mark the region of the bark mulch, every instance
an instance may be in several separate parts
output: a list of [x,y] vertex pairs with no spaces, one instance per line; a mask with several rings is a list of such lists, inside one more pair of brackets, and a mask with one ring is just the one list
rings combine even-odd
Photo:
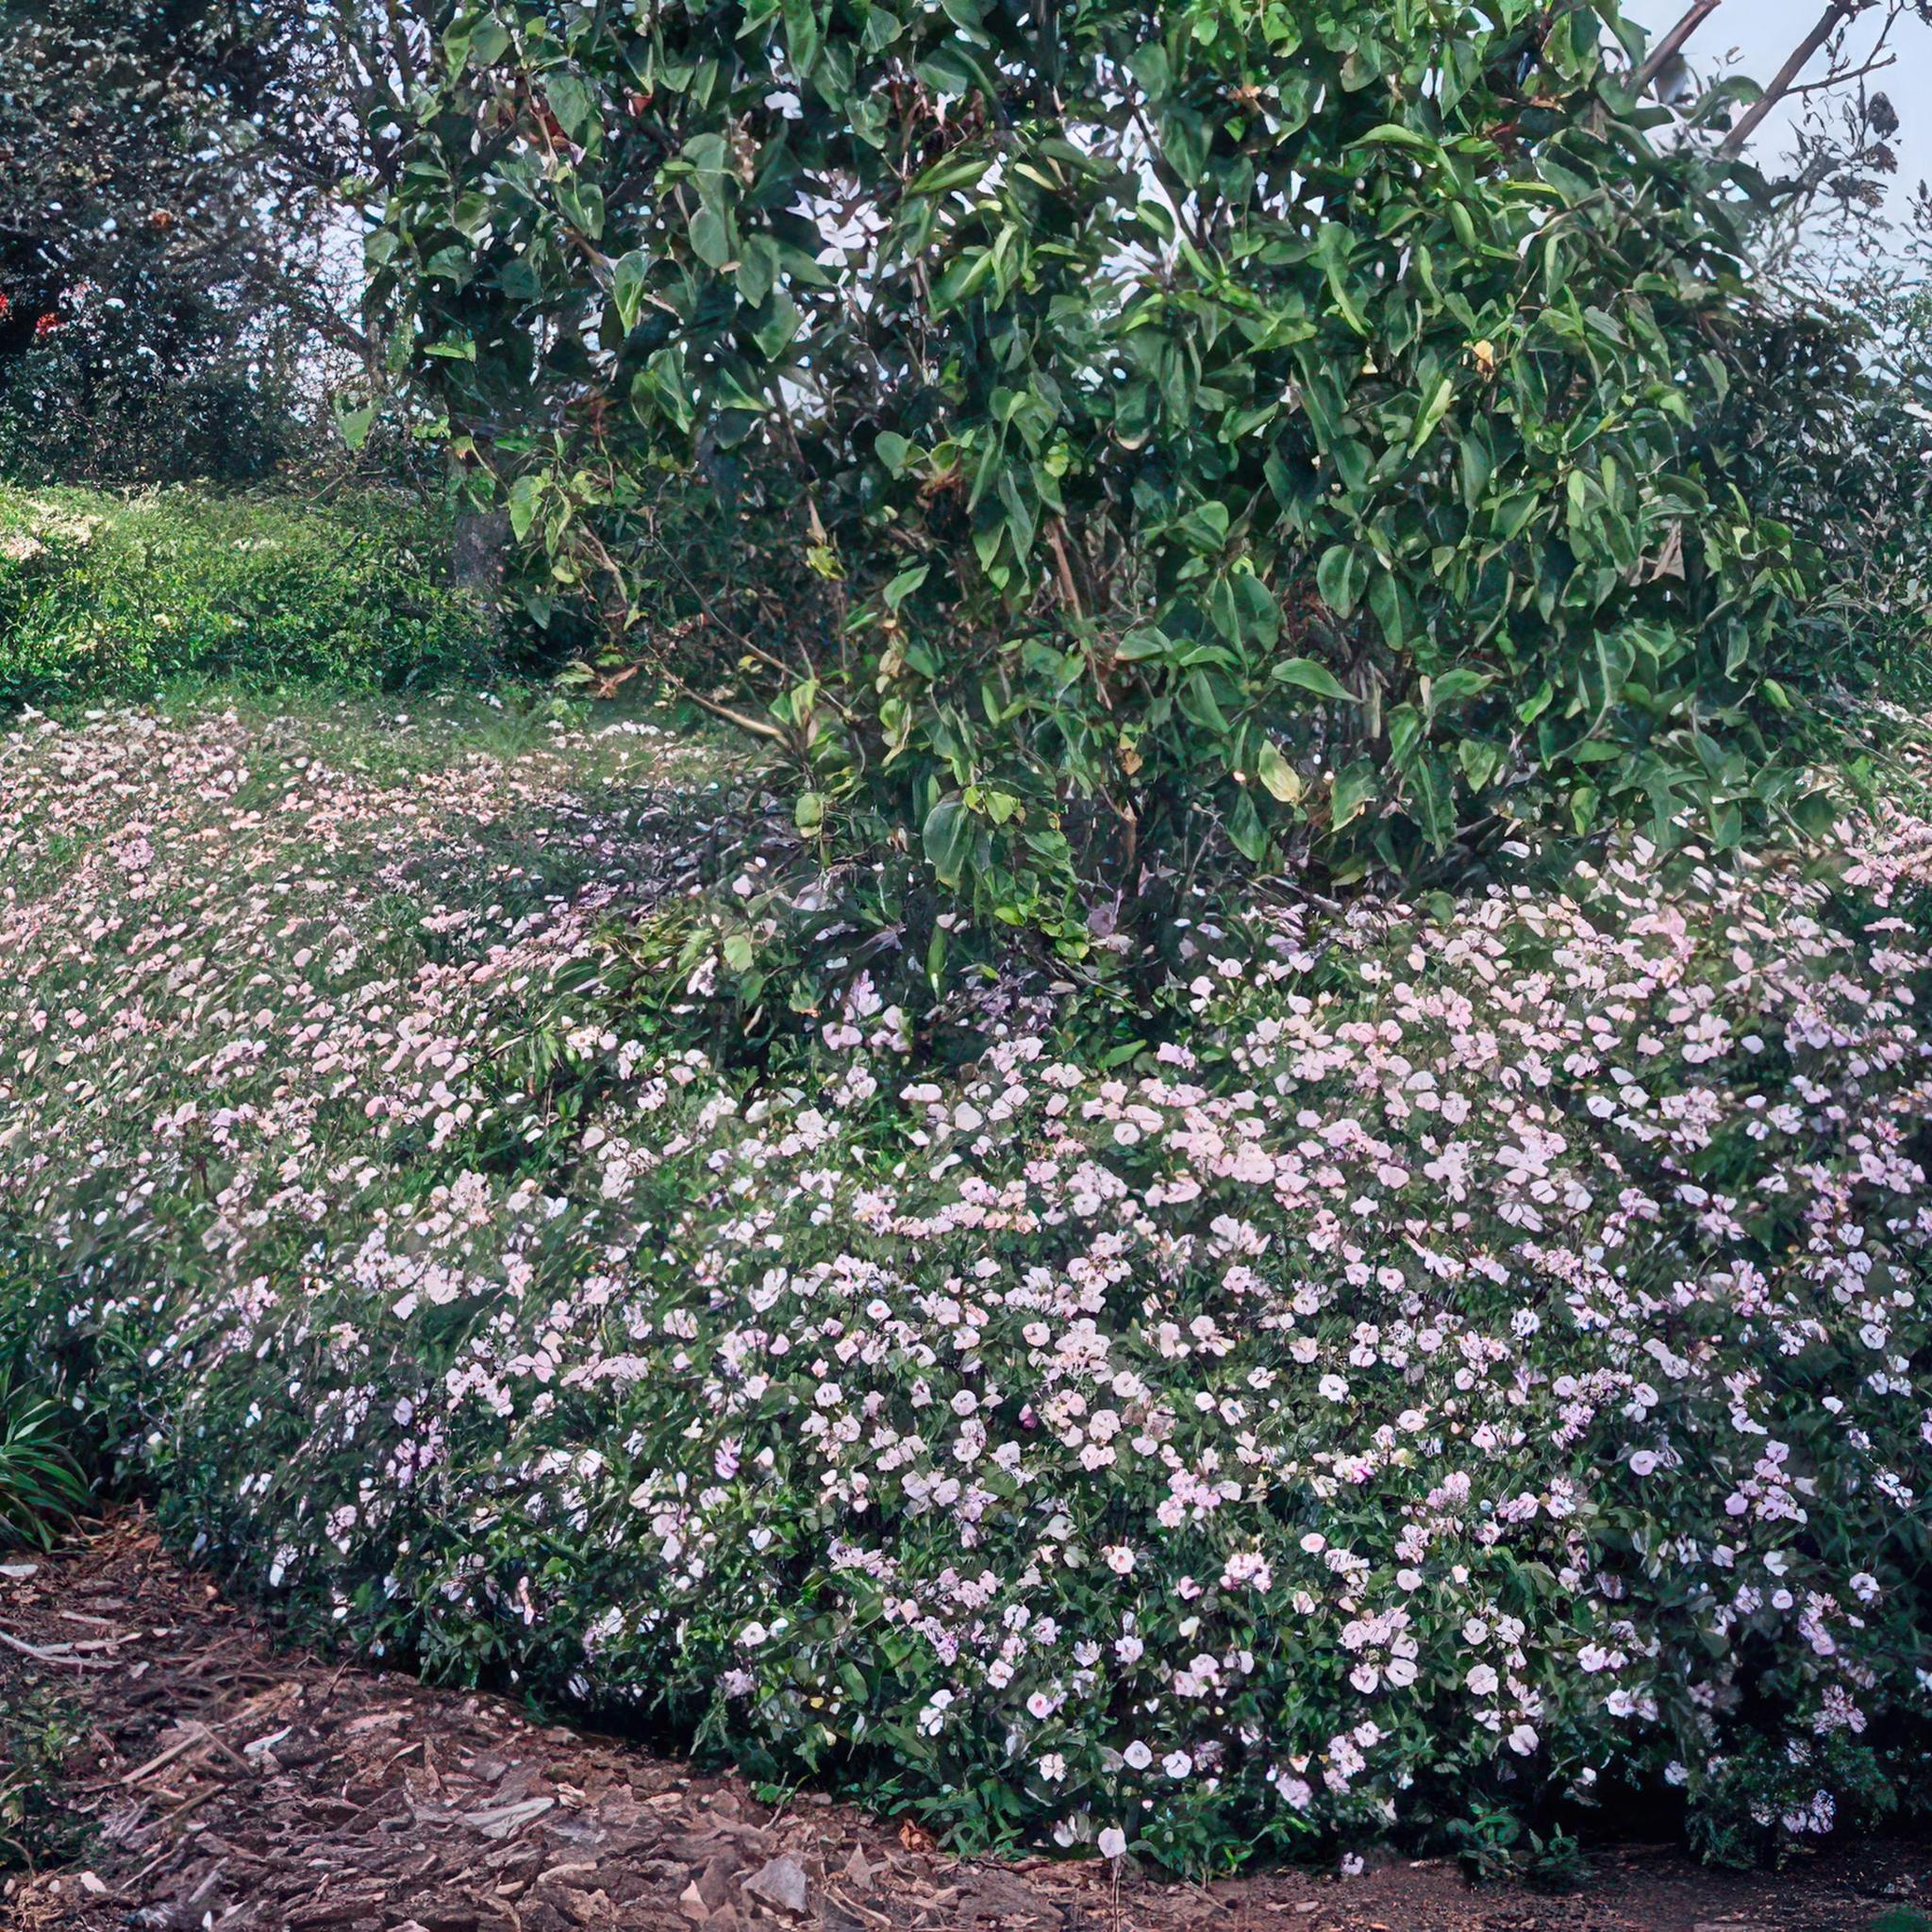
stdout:
[[265,1624],[162,1552],[147,1520],[130,1511],[47,1557],[0,1561],[0,1744],[19,1773],[23,1734],[51,1718],[77,1741],[34,1801],[68,1836],[63,1863],[29,1874],[18,1849],[0,1842],[0,1926],[39,1932],[1866,1932],[1904,1906],[1932,1904],[1932,1846],[1869,1840],[1837,1848],[1779,1875],[1707,1873],[1671,1848],[1632,1846],[1598,1855],[1590,1885],[1564,1898],[1502,1886],[1471,1889],[1449,1862],[1391,1859],[1349,1880],[1285,1870],[1198,1889],[1081,1863],[956,1859],[920,1832],[808,1795],[774,1811],[737,1777],[705,1775],[624,1742],[538,1722],[505,1698],[442,1690],[285,1647]]

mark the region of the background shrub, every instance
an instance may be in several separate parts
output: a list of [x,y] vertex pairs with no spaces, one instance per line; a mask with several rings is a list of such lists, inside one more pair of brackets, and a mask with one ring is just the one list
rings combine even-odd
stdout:
[[163,359],[145,338],[153,332],[94,292],[63,305],[54,332],[28,341],[0,359],[0,476],[24,486],[108,480],[122,485],[199,479],[236,489],[259,482],[312,438],[282,358],[265,352],[255,365],[181,368]]
[[491,627],[481,607],[447,587],[449,536],[446,521],[380,491],[351,491],[331,505],[168,491],[124,499],[73,489],[30,492],[0,487],[0,702],[36,702],[116,691],[144,694],[172,677],[222,674],[248,686],[317,678],[358,688],[388,688],[474,674],[491,662]]

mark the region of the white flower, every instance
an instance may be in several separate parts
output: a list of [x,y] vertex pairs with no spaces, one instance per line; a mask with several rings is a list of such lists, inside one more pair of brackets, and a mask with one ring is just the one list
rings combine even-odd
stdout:
[[1124,1856],[1128,1844],[1124,1832],[1116,1826],[1109,1826],[1102,1829],[1098,1836],[1097,1843],[1100,1854],[1108,1860],[1116,1860]]

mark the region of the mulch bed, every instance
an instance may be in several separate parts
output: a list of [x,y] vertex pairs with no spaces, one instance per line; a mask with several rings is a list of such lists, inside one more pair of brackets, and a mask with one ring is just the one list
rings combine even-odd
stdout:
[[843,1932],[1864,1932],[1889,1906],[1932,1903],[1932,1846],[1867,1840],[1829,1851],[1781,1875],[1707,1873],[1670,1848],[1631,1847],[1600,1856],[1586,1890],[1557,1899],[1505,1886],[1471,1889],[1449,1862],[1391,1859],[1350,1880],[1284,1870],[1198,1889],[1129,1873],[1117,1889],[1099,1864],[955,1859],[920,1832],[814,1796],[774,1811],[737,1777],[704,1775],[621,1741],[537,1722],[508,1699],[437,1689],[285,1647],[265,1624],[164,1553],[145,1518],[127,1512],[53,1556],[0,1563],[0,1716],[58,1698],[84,1736],[52,1794],[86,1831],[78,1857],[57,1871],[17,1872],[0,1887],[0,1924],[29,1932],[762,1932],[776,1926]]

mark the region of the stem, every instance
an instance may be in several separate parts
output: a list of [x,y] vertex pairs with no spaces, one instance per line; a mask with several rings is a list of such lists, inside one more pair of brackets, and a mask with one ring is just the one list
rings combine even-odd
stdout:
[[705,696],[669,670],[660,660],[655,667],[657,674],[682,695],[708,712],[748,733],[783,745],[790,745],[790,738],[782,728],[767,721],[762,721]]
[[1869,0],[1831,0],[1816,25],[1790,57],[1757,102],[1745,114],[1719,146],[1720,155],[1735,157],[1776,104],[1789,92],[1807,64],[1848,18],[1862,10]]
[[1722,0],[1692,0],[1692,5],[1672,28],[1649,50],[1644,60],[1632,76],[1633,91],[1641,94],[1648,90],[1705,21],[1722,4]]
[[1842,74],[1833,74],[1812,81],[1796,84],[1788,90],[1788,95],[1794,97],[1825,89],[1846,86],[1870,75],[1896,64],[1898,57],[1895,50],[1875,58],[1858,67]]

